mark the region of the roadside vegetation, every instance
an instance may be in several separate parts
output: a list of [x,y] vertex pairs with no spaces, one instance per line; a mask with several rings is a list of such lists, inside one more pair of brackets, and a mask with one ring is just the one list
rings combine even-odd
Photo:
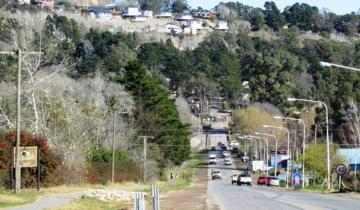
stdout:
[[107,210],[125,210],[133,208],[131,203],[120,202],[116,202],[112,201],[112,202],[101,201],[97,199],[93,198],[80,198],[80,199],[72,201],[70,203],[60,207],[48,209],[49,210],[100,210],[98,209]]

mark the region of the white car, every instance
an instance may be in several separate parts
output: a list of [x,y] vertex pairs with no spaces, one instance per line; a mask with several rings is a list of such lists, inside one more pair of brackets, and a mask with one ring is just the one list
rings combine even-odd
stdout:
[[217,163],[216,156],[217,155],[211,154],[213,155],[209,155],[209,159],[208,164],[216,164]]
[[221,179],[222,178],[222,174],[221,174],[220,170],[212,170],[211,174],[212,176],[212,180],[217,179]]
[[238,176],[237,184],[239,185],[246,184],[250,186],[252,185],[252,178],[250,174],[243,174]]
[[278,178],[276,177],[269,177],[270,179],[269,186],[279,186],[280,184],[280,182]]
[[225,158],[229,156],[230,156],[230,155],[229,151],[223,151],[222,156]]
[[234,147],[235,146],[239,146],[239,142],[235,141],[231,141],[229,144],[229,145]]
[[236,174],[231,175],[231,182],[232,184],[237,183],[238,177],[240,174],[238,173]]
[[225,161],[225,165],[231,165],[232,163],[231,159],[229,158],[231,157],[226,157],[224,163]]

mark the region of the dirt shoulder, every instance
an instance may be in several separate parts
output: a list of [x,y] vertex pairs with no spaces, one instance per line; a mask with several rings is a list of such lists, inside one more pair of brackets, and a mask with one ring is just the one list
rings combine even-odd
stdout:
[[183,210],[187,209],[196,210],[218,210],[220,209],[216,204],[212,202],[212,199],[208,196],[207,192],[208,180],[209,180],[208,173],[208,167],[201,167],[195,170],[192,184],[189,186],[177,191],[172,191],[167,193],[160,196],[160,201],[161,209],[168,210]]

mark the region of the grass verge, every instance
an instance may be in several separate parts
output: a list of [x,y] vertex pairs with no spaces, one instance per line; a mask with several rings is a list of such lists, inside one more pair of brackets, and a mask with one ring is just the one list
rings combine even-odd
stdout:
[[197,169],[197,167],[204,163],[200,154],[196,152],[193,152],[189,160],[185,162],[178,173],[179,173],[179,176],[176,180],[176,177],[173,181],[167,182],[162,182],[158,184],[160,188],[161,192],[175,191],[190,185],[192,183],[194,174]]
[[100,210],[98,209],[105,210],[130,210],[132,206],[131,203],[119,202],[107,202],[98,200],[95,198],[80,198],[60,207],[48,209],[49,210]]
[[29,203],[35,202],[36,200],[42,193],[34,189],[25,189],[18,193],[15,193],[12,191],[5,190],[1,189],[0,192],[0,208],[4,208],[14,206],[21,205]]

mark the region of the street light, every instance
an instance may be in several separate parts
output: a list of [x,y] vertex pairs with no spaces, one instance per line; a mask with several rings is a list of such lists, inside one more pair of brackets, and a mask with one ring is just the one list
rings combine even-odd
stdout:
[[[328,190],[330,190],[330,149],[329,134],[329,130],[328,113],[328,109],[327,104],[321,101],[310,100],[306,99],[288,98],[288,101],[292,102],[294,101],[298,101],[310,103],[315,103],[323,105],[325,107],[326,115],[326,133],[327,151],[327,172]],[[304,149],[305,151],[305,148]]]
[[277,147],[278,147],[277,139],[276,135],[265,133],[255,132],[256,135],[263,136],[271,137],[275,139],[275,162],[274,160],[275,166],[275,176],[277,176],[277,151],[278,153],[277,149],[278,151]]
[[[288,157],[289,157],[290,157],[290,133],[288,129],[283,127],[279,127],[270,125],[263,125],[264,128],[270,128],[275,129],[284,130],[286,131],[288,135],[287,142],[287,149]],[[287,166],[286,177],[286,188],[288,188],[289,171],[289,161],[288,161],[287,162]],[[288,158],[288,160],[289,160],[290,159]]]
[[266,148],[266,159],[265,157],[266,163],[266,175],[269,176],[268,171],[268,167],[269,151],[269,147],[268,138],[260,136],[254,136],[250,135],[248,136],[249,138],[262,139],[266,141],[267,150]]
[[[246,140],[252,140],[252,139],[246,136],[242,136],[239,134],[234,134],[237,136],[241,139]],[[245,154],[243,155],[247,156],[247,144],[245,140],[245,146],[244,144],[245,148],[244,151],[245,149]]]
[[346,66],[341,65],[327,62],[321,61],[319,62],[320,66],[325,67],[335,67],[351,70],[356,71],[360,71],[360,69]]

